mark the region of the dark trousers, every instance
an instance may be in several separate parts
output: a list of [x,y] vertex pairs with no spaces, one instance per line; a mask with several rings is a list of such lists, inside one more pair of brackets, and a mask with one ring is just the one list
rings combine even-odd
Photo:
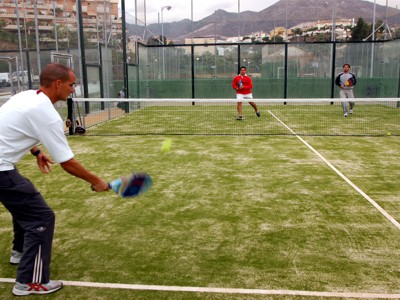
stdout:
[[14,234],[13,249],[23,253],[21,260],[18,267],[16,281],[22,283],[48,283],[50,279],[50,269],[51,251],[54,231],[55,219],[55,215],[53,211],[47,204],[41,195],[30,181],[21,175],[17,169],[7,171],[0,171],[0,201],[12,215]]

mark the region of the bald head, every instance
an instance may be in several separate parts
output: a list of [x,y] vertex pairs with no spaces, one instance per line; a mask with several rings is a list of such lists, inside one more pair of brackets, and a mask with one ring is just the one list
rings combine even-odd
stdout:
[[70,78],[70,72],[74,73],[72,69],[62,64],[58,63],[51,63],[46,66],[42,71],[40,75],[40,86],[45,87],[50,87],[53,82],[57,80],[61,80],[63,82],[67,82]]

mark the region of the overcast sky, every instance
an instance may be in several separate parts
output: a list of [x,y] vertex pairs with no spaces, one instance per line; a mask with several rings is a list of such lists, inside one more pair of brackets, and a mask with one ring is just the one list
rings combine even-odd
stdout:
[[[193,20],[196,21],[200,20],[210,15],[219,8],[229,12],[237,13],[239,11],[238,7],[240,2],[240,12],[249,10],[258,12],[266,8],[279,1],[280,0],[136,0],[138,13],[137,16],[139,25],[158,23],[159,16],[161,20],[161,8],[163,7],[172,6],[169,11],[164,7],[162,15],[164,22],[168,22],[179,21],[185,19],[191,19],[191,4],[193,1]],[[135,0],[125,0],[125,8],[127,12],[126,21],[129,23],[134,24],[135,8]],[[365,0],[367,1],[385,6],[388,1],[388,6],[400,8],[400,0]],[[337,0],[320,0],[330,3]],[[144,6],[146,6],[146,18],[144,14]],[[292,0],[287,0],[289,4]]]

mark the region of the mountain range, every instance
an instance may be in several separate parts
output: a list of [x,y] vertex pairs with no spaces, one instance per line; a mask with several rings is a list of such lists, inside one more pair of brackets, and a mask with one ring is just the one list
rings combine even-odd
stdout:
[[[323,22],[331,22],[334,18],[337,24],[344,20],[348,21],[353,19],[355,23],[361,16],[368,24],[373,22],[374,3],[361,0],[354,0],[338,1],[334,9],[331,1],[317,0],[281,0],[259,12],[250,11],[246,11],[239,13],[230,13],[221,9],[217,10],[212,14],[198,21],[193,22],[188,19],[168,23],[164,22],[163,26],[164,36],[169,40],[173,41],[177,44],[184,42],[185,38],[206,37],[214,37],[218,39],[226,39],[227,37],[244,36],[256,32],[263,32],[268,33],[276,27],[294,28],[300,26],[304,23],[317,24],[318,21]],[[395,28],[400,26],[400,10],[376,4],[375,15],[375,21],[381,20],[387,24],[390,28]],[[146,43],[148,38],[161,35],[160,24],[151,24],[146,27],[132,24],[127,24],[129,35],[141,36]]]

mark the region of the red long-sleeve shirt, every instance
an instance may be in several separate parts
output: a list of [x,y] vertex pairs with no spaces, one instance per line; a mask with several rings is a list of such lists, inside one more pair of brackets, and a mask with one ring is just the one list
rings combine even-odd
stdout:
[[[232,83],[232,88],[236,90],[236,94],[248,94],[252,93],[252,88],[253,86],[251,77],[247,76],[248,75],[240,76],[242,75],[238,75],[234,77]],[[240,80],[241,81],[243,88],[239,89],[240,84]]]

